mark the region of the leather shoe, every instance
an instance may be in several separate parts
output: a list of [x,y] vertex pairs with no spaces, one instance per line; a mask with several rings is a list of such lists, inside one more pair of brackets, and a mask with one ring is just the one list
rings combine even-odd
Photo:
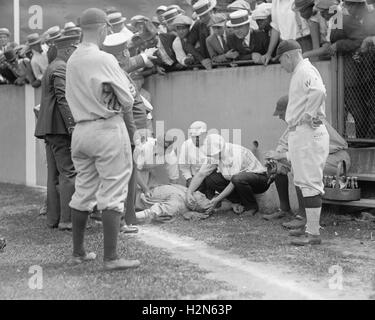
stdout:
[[293,229],[289,231],[289,236],[299,237],[305,235],[305,228],[300,228],[302,229]]
[[291,241],[291,244],[296,246],[315,245],[320,245],[322,242],[320,235],[313,235],[307,234],[304,239],[303,237],[301,240],[301,238],[297,239]]
[[135,268],[141,265],[139,260],[128,260],[121,258],[119,259],[108,261],[104,261],[103,266],[105,271],[124,270],[130,268]]
[[64,230],[71,231],[72,229],[72,223],[70,222],[60,222],[58,225],[58,229],[62,231],[66,231]]
[[285,228],[290,229],[298,229],[303,228],[306,224],[306,219],[298,220],[300,219],[294,219],[294,220],[287,222],[286,222],[282,224]]
[[123,224],[125,225],[121,226],[120,232],[123,233],[129,234],[132,233],[138,233],[139,229],[135,226]]
[[285,217],[289,214],[290,214],[289,212],[285,211],[279,209],[279,210],[273,213],[274,214],[263,215],[262,218],[268,221],[273,220],[280,219]]
[[93,252],[89,252],[91,253],[86,254],[83,256],[73,256],[69,259],[68,264],[71,265],[82,264],[80,263],[88,262],[92,261],[96,259],[96,254]]

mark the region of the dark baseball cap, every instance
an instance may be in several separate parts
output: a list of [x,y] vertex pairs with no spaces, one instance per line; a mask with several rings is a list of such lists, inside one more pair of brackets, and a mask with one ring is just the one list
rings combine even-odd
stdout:
[[283,96],[277,101],[276,108],[274,112],[273,116],[278,116],[285,113],[287,108],[288,102],[288,95],[284,95],[286,96]]
[[102,10],[97,8],[90,8],[83,11],[83,12],[80,18],[80,26],[83,27],[98,24],[105,24],[109,25],[106,13]]
[[281,41],[277,48],[276,57],[274,58],[279,59],[281,55],[289,51],[290,51],[298,49],[302,50],[302,49],[299,43],[295,40],[289,39],[291,40],[285,40]]

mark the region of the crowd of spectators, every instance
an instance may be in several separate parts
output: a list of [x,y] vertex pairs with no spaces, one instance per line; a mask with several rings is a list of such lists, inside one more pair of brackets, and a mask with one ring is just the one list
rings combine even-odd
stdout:
[[[337,53],[358,55],[374,47],[375,39],[375,21],[374,0],[278,0],[258,0],[250,2],[243,0],[235,0],[227,6],[226,10],[218,9],[216,0],[191,0],[191,16],[177,5],[160,6],[156,9],[154,18],[137,14],[128,21],[119,10],[113,7],[106,8],[111,32],[124,34],[127,38],[129,57],[137,57],[149,48],[157,48],[154,59],[142,68],[133,68],[129,66],[128,71],[141,89],[145,76],[155,73],[163,74],[167,72],[198,68],[210,69],[217,66],[235,66],[245,64],[267,64],[277,62],[275,51],[280,40],[296,39],[302,47],[304,57],[314,60],[321,59],[328,59]],[[79,23],[67,22],[62,30],[56,25],[40,35],[36,33],[28,35],[26,43],[21,45],[10,41],[11,35],[8,29],[0,27],[0,83],[20,85],[27,83],[39,88],[43,74],[49,61],[53,60],[55,53],[53,41],[63,34],[80,33]]]

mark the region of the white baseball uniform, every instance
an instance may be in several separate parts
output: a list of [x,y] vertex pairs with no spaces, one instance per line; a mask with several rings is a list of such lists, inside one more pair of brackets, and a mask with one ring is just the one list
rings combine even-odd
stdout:
[[326,128],[323,123],[315,128],[310,125],[308,119],[313,118],[324,120],[325,116],[325,104],[326,90],[321,77],[317,69],[312,65],[308,59],[303,59],[296,67],[292,75],[289,91],[289,99],[285,119],[288,125],[289,130],[288,141],[289,150],[287,153],[287,157],[291,162],[294,173],[294,181],[295,185],[301,188],[304,197],[312,197],[320,194],[324,194],[323,177],[323,171],[329,152],[329,136]]

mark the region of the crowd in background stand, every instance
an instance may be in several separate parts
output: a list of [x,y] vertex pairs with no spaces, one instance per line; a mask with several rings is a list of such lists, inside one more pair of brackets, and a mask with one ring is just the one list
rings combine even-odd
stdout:
[[[114,7],[105,8],[114,33],[123,32],[128,39],[128,55],[134,57],[148,48],[157,47],[156,58],[148,65],[131,71],[131,77],[141,89],[145,77],[155,73],[163,74],[167,72],[201,68],[209,69],[219,66],[232,66],[278,62],[275,58],[275,50],[280,40],[295,39],[301,44],[305,58],[316,59],[328,59],[337,53],[345,54],[352,53],[355,58],[374,47],[375,39],[375,14],[373,6],[374,0],[318,0],[274,0],[270,3],[263,0],[250,1],[236,0],[229,4],[225,10],[218,9],[216,0],[191,0],[192,13],[191,17],[177,5],[160,6],[156,9],[155,16],[150,18],[142,15],[137,15],[128,20]],[[43,73],[54,54],[53,41],[63,34],[80,33],[79,23],[67,22],[62,30],[56,25],[40,35],[35,33],[28,36],[25,44],[19,45],[11,41],[11,34],[7,28],[0,28],[0,83],[20,85],[28,83],[35,87],[39,87]]]

